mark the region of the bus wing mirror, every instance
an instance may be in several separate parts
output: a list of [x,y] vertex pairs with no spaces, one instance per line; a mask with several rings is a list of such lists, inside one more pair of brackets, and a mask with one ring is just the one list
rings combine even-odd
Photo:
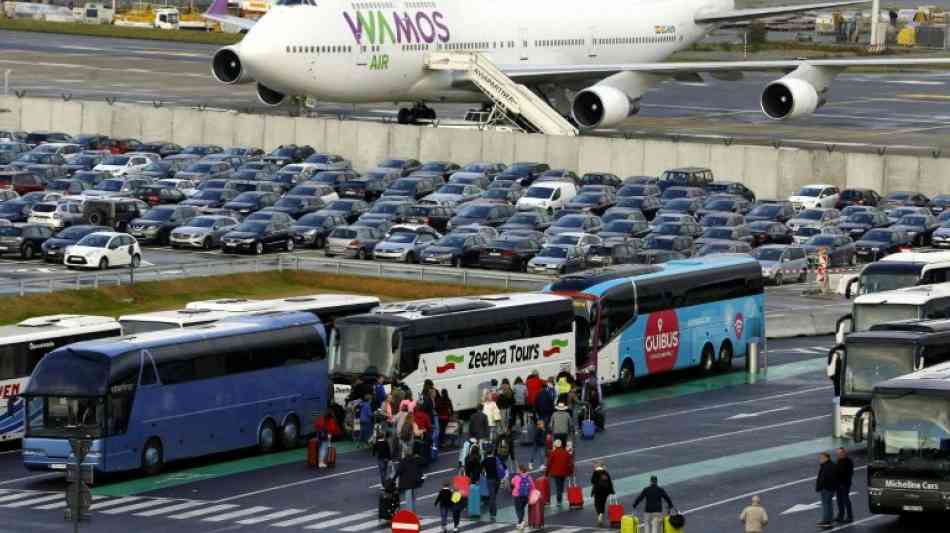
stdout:
[[846,299],[851,299],[855,294],[855,292],[858,287],[859,277],[855,277],[847,282],[845,289],[845,293],[844,295]]
[[853,423],[853,439],[855,443],[860,443],[865,440],[864,427],[864,420],[865,414],[869,411],[869,407],[862,407],[855,415]]
[[853,314],[850,313],[838,319],[835,330],[836,332],[836,344],[844,344],[846,335],[853,329]]

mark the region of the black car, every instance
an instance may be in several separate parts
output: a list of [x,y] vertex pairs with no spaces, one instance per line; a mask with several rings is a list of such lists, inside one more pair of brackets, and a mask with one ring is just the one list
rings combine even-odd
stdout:
[[153,180],[157,180],[173,178],[179,169],[174,163],[173,161],[155,161],[129,175],[143,176]]
[[752,236],[751,246],[757,246],[767,244],[792,244],[794,241],[793,231],[784,224],[780,222],[768,220],[758,220],[748,224],[747,226]]
[[693,239],[688,236],[680,235],[662,235],[652,234],[641,240],[641,247],[645,249],[674,251],[681,253],[685,256],[691,256],[694,251],[694,244]]
[[545,210],[527,210],[523,211],[519,211],[512,216],[502,225],[498,229],[502,232],[514,230],[529,230],[542,232],[552,225],[552,218]]
[[222,208],[233,210],[244,216],[264,208],[272,206],[277,201],[278,197],[275,193],[271,192],[253,190],[241,193],[232,200],[224,204]]
[[448,180],[449,176],[455,172],[460,171],[461,169],[460,165],[452,162],[444,161],[428,161],[421,164],[414,172],[437,175],[441,176],[444,180]]
[[684,259],[688,257],[686,254],[673,250],[659,249],[649,249],[639,248],[634,262],[638,264],[659,264],[674,260]]
[[164,205],[151,208],[142,216],[131,221],[128,225],[128,232],[141,244],[168,244],[170,233],[176,228],[199,214],[196,208],[189,206]]
[[623,185],[623,181],[617,176],[610,173],[594,172],[584,174],[578,179],[580,186],[593,185],[606,185],[616,189]]
[[838,226],[842,231],[856,241],[861,239],[864,234],[871,229],[887,227],[891,225],[891,221],[884,212],[868,210],[852,214],[843,220]]
[[938,216],[949,209],[950,209],[950,194],[939,194],[931,198],[930,206],[931,212],[936,216]]
[[667,170],[663,172],[658,182],[658,186],[665,191],[668,187],[680,186],[704,188],[713,182],[713,173],[710,169],[702,167],[685,167]]
[[843,235],[816,235],[801,245],[812,265],[817,264],[819,249],[824,248],[827,252],[829,260],[828,267],[844,266],[848,265],[853,266],[856,262],[856,248],[854,242],[850,237]]
[[44,260],[51,263],[62,264],[63,262],[65,249],[69,246],[76,244],[82,238],[91,233],[100,232],[110,232],[114,230],[111,227],[82,224],[68,227],[62,230],[48,239],[43,243],[41,248]]
[[252,253],[259,255],[271,250],[284,250],[290,253],[295,247],[295,237],[291,225],[280,221],[265,221],[256,220],[243,222],[222,237],[222,252],[227,253]]
[[743,225],[746,223],[743,215],[735,213],[729,212],[714,211],[708,213],[699,221],[701,225],[705,227],[722,226],[736,226]]
[[660,197],[661,201],[665,204],[670,201],[677,199],[692,198],[701,199],[705,197],[705,192],[702,188],[696,187],[674,186],[664,190]]
[[885,209],[896,207],[908,206],[921,207],[928,207],[930,201],[928,197],[916,191],[895,191],[888,194],[880,201],[879,206]]
[[72,175],[72,179],[77,179],[84,182],[90,188],[94,188],[102,181],[112,177],[110,173],[90,170],[88,171],[77,171]]
[[695,239],[701,237],[707,229],[687,217],[675,222],[666,222],[656,225],[652,232],[657,235],[679,235],[688,236]]
[[702,200],[699,198],[679,198],[665,201],[659,213],[684,213],[694,216],[702,207]]
[[739,226],[723,227],[706,227],[702,235],[695,243],[696,247],[700,247],[704,245],[709,241],[718,240],[722,240],[742,242],[751,245],[754,239],[750,229],[744,225]]
[[470,203],[459,209],[457,213],[448,223],[446,227],[450,231],[454,228],[466,225],[475,224],[496,227],[500,226],[506,222],[516,211],[514,207],[509,205],[490,203]]
[[486,244],[479,253],[478,265],[483,268],[522,271],[526,271],[528,262],[540,251],[541,246],[538,241],[530,239],[506,240],[496,239]]
[[472,162],[462,167],[460,171],[467,172],[480,173],[485,175],[492,179],[493,179],[507,168],[505,164],[497,162]]
[[202,157],[216,153],[223,153],[223,148],[217,145],[203,144],[191,144],[181,149],[178,155],[182,154],[191,155],[195,155]]
[[315,153],[314,148],[307,146],[298,146],[293,143],[288,145],[282,145],[276,148],[270,153],[262,158],[263,161],[270,163],[278,167],[282,167],[292,163],[298,163],[303,162],[306,158]]
[[397,180],[381,194],[383,198],[390,197],[404,197],[415,200],[418,200],[425,196],[434,192],[434,187],[431,181],[422,177],[405,177]]
[[648,221],[643,213],[643,212],[638,209],[627,207],[614,206],[606,211],[601,217],[601,221],[605,224],[617,220],[637,220]]
[[909,214],[902,217],[892,227],[893,229],[906,232],[912,238],[912,244],[923,246],[931,243],[933,233],[940,225],[936,218],[930,213],[922,214]]
[[595,245],[590,247],[585,257],[585,261],[589,267],[602,267],[611,265],[632,263],[636,261],[639,248],[639,240],[628,240],[624,241],[607,241],[600,245]]
[[875,191],[871,189],[861,188],[850,188],[840,191],[835,207],[840,210],[852,205],[877,206],[881,200],[880,195]]
[[708,194],[725,194],[742,197],[752,204],[756,201],[756,197],[753,191],[740,182],[721,180],[716,180],[704,186]]
[[550,169],[549,165],[544,163],[532,162],[516,162],[509,166],[496,177],[496,179],[517,181],[523,187],[528,187],[541,175]]
[[361,215],[369,210],[370,206],[364,201],[356,199],[338,199],[331,202],[324,207],[322,211],[340,215],[347,220],[348,224],[355,222]]
[[182,147],[174,143],[161,141],[149,141],[138,146],[137,151],[157,154],[163,158],[173,155],[176,155],[182,152]]
[[308,214],[318,211],[326,207],[326,203],[318,197],[292,196],[285,196],[272,205],[261,210],[262,212],[267,211],[277,211],[285,213],[294,219],[296,219]]
[[407,176],[420,168],[421,164],[418,160],[410,158],[390,158],[384,160],[377,165],[378,168],[393,169],[399,171],[402,176]]
[[108,136],[99,134],[79,134],[73,138],[72,142],[81,146],[83,150],[108,150],[111,144],[111,140]]
[[325,247],[327,236],[337,227],[346,225],[347,221],[343,217],[338,214],[330,212],[317,212],[315,213],[307,214],[296,220],[292,227],[294,233],[294,237],[298,245],[311,247],[319,249]]
[[880,228],[873,229],[864,234],[861,240],[855,242],[855,246],[857,257],[860,261],[868,262],[872,262],[890,254],[911,248],[911,237],[905,232],[891,228]]
[[194,206],[202,210],[222,208],[228,202],[234,199],[238,194],[237,190],[231,189],[206,188],[200,191],[180,203],[180,205],[187,205]]
[[625,184],[617,192],[618,199],[620,198],[640,196],[654,196],[659,197],[661,193],[660,188],[653,184]]
[[328,186],[337,192],[342,188],[342,184],[346,182],[357,178],[358,174],[352,170],[325,170],[316,173],[307,179],[303,184],[320,184]]
[[86,200],[83,204],[83,216],[82,220],[84,224],[108,226],[117,231],[126,231],[128,224],[133,220],[143,214],[147,206],[139,200],[128,198],[94,198]]
[[73,142],[73,138],[69,134],[58,132],[34,132],[26,134],[25,143],[36,145],[48,143],[69,143]]
[[743,215],[751,209],[751,205],[745,198],[737,196],[718,196],[708,197],[701,208],[696,212],[697,218],[701,218],[712,212],[725,212],[743,214]]
[[67,195],[80,195],[86,190],[91,188],[90,186],[81,180],[70,178],[60,178],[47,183],[46,192],[58,192]]
[[408,217],[412,215],[413,211],[413,203],[404,200],[388,201],[381,199],[374,203],[372,207],[357,220],[357,224],[362,224],[373,219],[378,220],[383,220],[391,224],[402,223],[407,221]]
[[627,240],[646,236],[650,231],[649,224],[645,220],[625,219],[618,219],[607,223],[602,228],[598,234],[603,240]]
[[429,226],[441,233],[446,232],[446,228],[449,221],[454,216],[454,212],[451,207],[435,204],[416,204],[411,206],[409,213],[405,218],[405,222],[415,224],[424,224]]
[[365,175],[358,178],[346,180],[339,185],[339,196],[342,198],[351,198],[363,200],[367,202],[372,202],[379,198],[388,187],[389,183],[383,178],[368,176]]
[[658,196],[641,196],[639,197],[628,197],[619,199],[615,207],[626,207],[640,210],[648,221],[652,221],[655,217],[657,213],[662,206],[661,201]]
[[33,203],[20,199],[10,200],[0,203],[0,219],[5,219],[12,223],[22,222],[26,222],[32,209]]
[[72,158],[64,167],[67,173],[74,173],[80,171],[90,171],[103,160],[104,156],[99,154],[79,154]]
[[433,264],[460,267],[478,266],[481,250],[488,244],[483,237],[477,234],[450,234],[442,237],[422,250],[420,254],[419,262],[423,264]]
[[13,224],[9,225],[0,225],[0,255],[9,254],[16,254],[25,259],[32,259],[36,253],[41,252],[43,243],[52,236],[52,231],[48,226],[41,224]]
[[142,187],[136,190],[132,196],[146,202],[151,206],[172,204],[176,204],[181,202],[187,198],[183,191],[171,186],[158,184],[150,184]]
[[597,215],[601,215],[615,204],[615,200],[611,195],[604,193],[590,192],[577,195],[564,206],[564,210],[578,212],[589,212]]
[[774,221],[784,223],[796,216],[796,211],[790,203],[784,202],[778,202],[774,203],[761,203],[753,207],[745,216],[746,222],[763,221]]

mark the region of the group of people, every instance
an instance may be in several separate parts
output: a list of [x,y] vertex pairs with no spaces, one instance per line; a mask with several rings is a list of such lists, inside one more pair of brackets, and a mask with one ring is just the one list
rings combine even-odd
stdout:
[[[854,471],[854,464],[844,448],[838,448],[836,452],[837,460],[833,461],[830,453],[822,452],[819,456],[819,470],[816,481],[816,492],[820,493],[821,505],[821,519],[817,524],[820,528],[829,529],[835,527],[835,522],[842,523],[850,523],[854,520],[850,495]],[[833,500],[837,502],[837,512],[834,518]]]

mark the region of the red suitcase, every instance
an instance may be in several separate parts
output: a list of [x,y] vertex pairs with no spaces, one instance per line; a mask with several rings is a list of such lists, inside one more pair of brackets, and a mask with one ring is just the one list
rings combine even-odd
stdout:
[[529,505],[529,510],[528,523],[529,527],[536,529],[544,528],[544,504],[540,501],[533,505]]
[[308,466],[313,467],[318,467],[319,442],[316,438],[312,438],[308,441],[307,452],[307,460]]
[[326,466],[329,467],[335,466],[336,462],[337,455],[335,446],[331,442],[329,445],[325,462]]
[[545,476],[541,476],[535,480],[535,488],[540,491],[542,496],[540,501],[544,505],[550,504],[550,485],[549,478]]
[[580,486],[576,482],[573,478],[569,483],[567,489],[567,497],[570,510],[571,509],[583,509],[583,492]]
[[625,511],[623,504],[619,503],[616,497],[611,497],[608,504],[607,508],[608,520],[612,528],[613,527],[619,527]]

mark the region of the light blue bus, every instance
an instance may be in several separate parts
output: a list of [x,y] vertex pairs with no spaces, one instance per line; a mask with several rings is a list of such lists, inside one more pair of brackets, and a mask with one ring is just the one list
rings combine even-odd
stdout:
[[324,327],[312,313],[276,313],[231,318],[203,326],[71,344],[49,353],[41,360],[23,394],[27,403],[28,421],[23,446],[23,459],[27,470],[64,470],[72,458],[68,438],[83,436],[94,439],[85,462],[100,472],[140,470],[147,474],[159,473],[167,462],[255,446],[263,452],[297,446],[303,428],[312,428],[314,419],[326,408],[329,386]]
[[656,265],[625,265],[584,272],[564,277],[545,288],[547,292],[569,296],[574,299],[578,350],[578,372],[589,375],[595,371],[600,384],[618,383],[626,388],[632,387],[635,378],[676,369],[700,367],[707,372],[730,369],[734,359],[745,357],[749,339],[763,337],[765,326],[763,280],[760,264],[749,256],[719,255],[672,261]]

